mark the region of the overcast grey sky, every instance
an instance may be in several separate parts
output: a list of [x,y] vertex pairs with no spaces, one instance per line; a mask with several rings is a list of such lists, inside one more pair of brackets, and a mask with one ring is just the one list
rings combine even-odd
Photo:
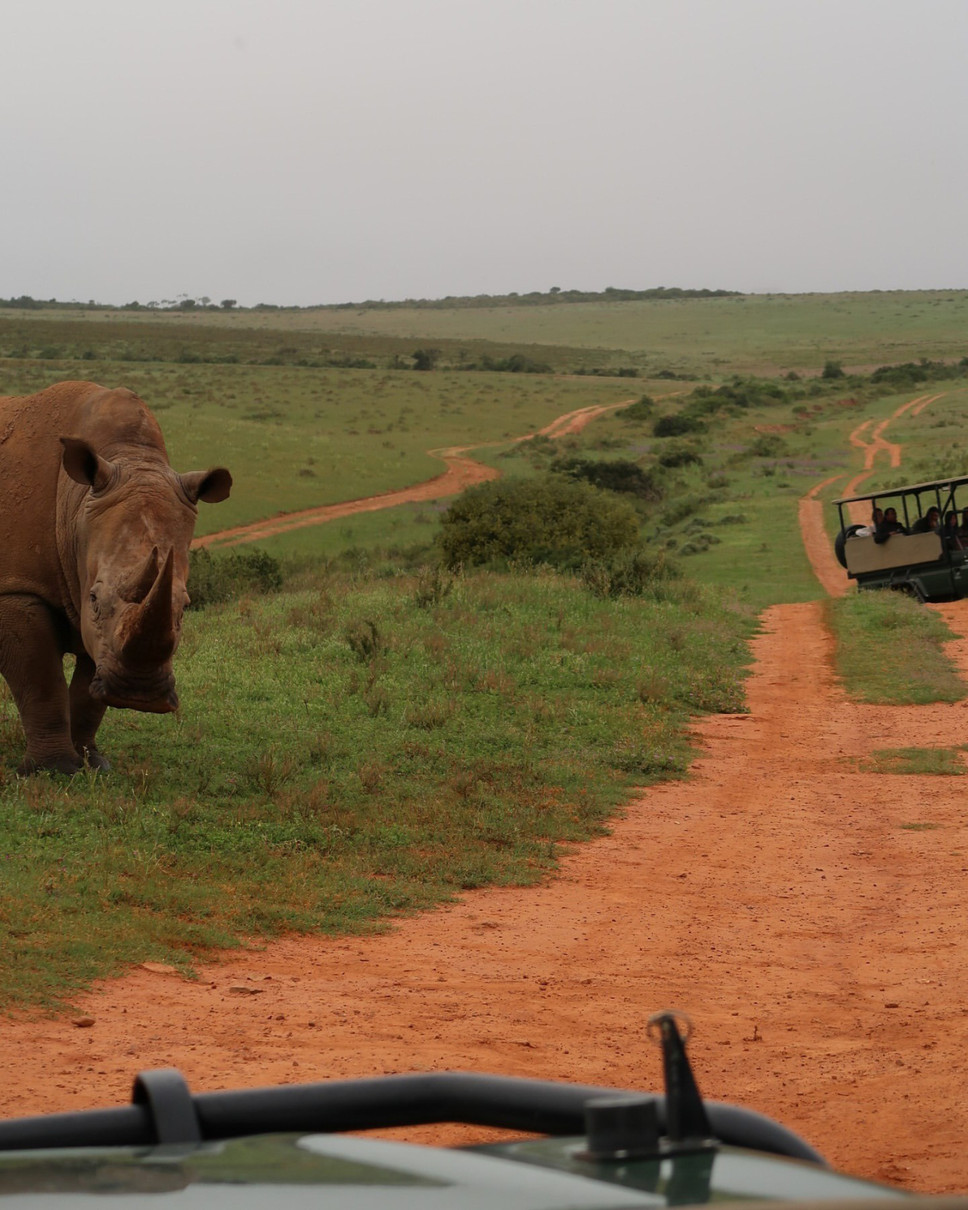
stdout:
[[290,304],[567,288],[686,286],[765,292],[968,287],[968,0],[116,0],[4,0],[0,153],[4,203],[0,228],[0,295],[121,302],[205,296]]

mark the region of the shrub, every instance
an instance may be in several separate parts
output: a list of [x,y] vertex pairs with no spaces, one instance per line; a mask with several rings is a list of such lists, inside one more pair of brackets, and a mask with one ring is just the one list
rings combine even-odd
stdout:
[[698,451],[687,445],[678,443],[668,448],[659,454],[658,461],[661,466],[668,468],[678,468],[692,464],[702,465],[703,461],[702,457]]
[[597,460],[572,457],[554,460],[549,469],[577,480],[584,480],[599,488],[613,492],[631,494],[642,500],[657,501],[662,497],[662,491],[653,474],[644,469],[635,462],[627,459]]
[[618,410],[615,414],[622,419],[630,422],[647,420],[651,418],[654,412],[655,402],[648,394],[643,394],[638,400],[624,408]]
[[699,417],[685,413],[675,413],[658,417],[653,426],[653,433],[657,438],[679,436],[690,433],[703,431],[705,427],[704,423]]
[[377,625],[371,618],[355,619],[348,624],[344,632],[344,636],[348,645],[359,661],[363,663],[370,663],[379,655],[384,648],[384,640]]
[[676,564],[669,561],[665,551],[640,548],[630,552],[622,552],[606,560],[589,560],[581,567],[580,576],[583,584],[596,596],[603,599],[612,599],[624,596],[656,595],[659,582],[680,578],[681,571]]
[[443,516],[440,543],[446,565],[451,569],[465,565],[526,563],[551,565],[560,568],[576,568],[589,558],[606,558],[635,545],[638,539],[638,524],[633,507],[584,482],[547,474],[539,479],[493,481],[475,486],[458,497]]
[[282,575],[278,561],[265,552],[257,550],[235,553],[223,556],[213,555],[205,548],[193,549],[190,556],[189,587],[192,608],[200,608],[237,598],[251,592],[263,594],[278,590],[282,585]]
[[785,389],[775,382],[761,379],[737,377],[715,389],[707,386],[698,387],[686,402],[684,414],[692,416],[709,416],[725,410],[734,412],[788,401],[794,388]]
[[708,501],[705,497],[694,495],[676,497],[661,514],[660,521],[664,530],[668,530],[688,518],[695,515]]
[[506,358],[496,359],[486,355],[482,359],[480,367],[482,370],[500,372],[545,374],[553,372],[553,367],[548,363],[537,361],[520,353],[515,353]]
[[753,456],[770,458],[781,457],[789,453],[789,449],[784,439],[779,434],[764,433],[757,436],[751,444],[748,451]]
[[697,554],[705,552],[712,545],[719,544],[722,540],[715,535],[705,531],[694,535],[680,547],[679,553],[684,556]]
[[418,577],[413,596],[414,603],[421,608],[429,608],[439,605],[445,598],[449,596],[454,586],[454,581],[453,577],[445,573],[438,567],[431,567],[423,569]]
[[632,378],[640,377],[638,368],[628,366],[615,368],[608,366],[589,367],[581,366],[574,371],[575,375],[585,376]]

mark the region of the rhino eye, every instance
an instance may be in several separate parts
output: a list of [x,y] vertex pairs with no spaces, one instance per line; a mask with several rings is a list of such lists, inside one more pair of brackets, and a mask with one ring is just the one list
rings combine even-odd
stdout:
[[96,615],[99,611],[99,604],[97,594],[92,591],[89,594],[89,602],[92,612]]

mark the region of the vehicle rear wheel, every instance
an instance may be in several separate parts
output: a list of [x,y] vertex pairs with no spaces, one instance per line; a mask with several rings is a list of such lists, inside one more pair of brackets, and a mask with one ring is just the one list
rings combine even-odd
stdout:
[[855,524],[842,529],[835,539],[834,546],[835,554],[840,565],[846,569],[845,546],[846,540],[865,527],[859,524]]

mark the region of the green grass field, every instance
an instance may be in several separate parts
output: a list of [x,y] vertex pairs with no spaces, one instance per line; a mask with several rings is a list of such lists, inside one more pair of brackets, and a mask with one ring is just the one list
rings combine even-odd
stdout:
[[752,615],[720,604],[693,585],[681,584],[653,601],[602,601],[559,575],[516,576],[480,573],[428,584],[420,575],[316,575],[312,587],[189,615],[178,663],[184,706],[174,718],[112,710],[100,734],[117,768],[109,775],[17,779],[10,774],[22,748],[18,720],[6,692],[0,704],[0,847],[4,875],[0,888],[0,1004],[53,1003],[101,975],[149,958],[185,963],[207,947],[297,929],[343,932],[378,927],[382,917],[433,905],[467,887],[531,883],[553,870],[560,846],[597,834],[635,786],[683,775],[689,764],[688,717],[699,712],[740,709]]

